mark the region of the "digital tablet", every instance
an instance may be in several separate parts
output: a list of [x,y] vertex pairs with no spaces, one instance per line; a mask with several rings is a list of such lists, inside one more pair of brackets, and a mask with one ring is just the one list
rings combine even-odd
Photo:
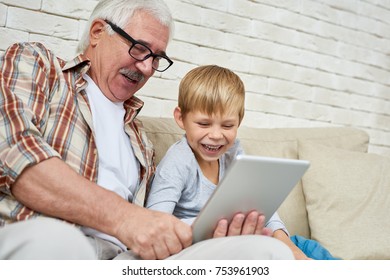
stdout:
[[252,156],[250,155],[239,155],[232,163],[217,187],[193,223],[193,242],[195,243],[212,237],[213,232],[219,220],[225,218],[230,222],[235,213],[248,213],[253,210],[257,210],[265,215],[267,221],[270,219],[309,167],[309,161],[281,158]]

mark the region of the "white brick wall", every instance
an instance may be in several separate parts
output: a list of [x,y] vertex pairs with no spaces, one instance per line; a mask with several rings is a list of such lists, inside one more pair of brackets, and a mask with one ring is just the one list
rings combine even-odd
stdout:
[[[174,38],[167,52],[176,62],[169,71],[155,76],[139,93],[146,102],[142,115],[171,117],[176,101],[178,83],[187,71],[200,64],[217,64],[233,69],[245,82],[247,93],[247,108],[244,124],[253,127],[334,126],[351,126],[366,130],[371,136],[370,151],[390,156],[390,0],[302,0],[298,1],[278,0],[166,0],[176,20],[176,29]],[[72,58],[80,35],[91,11],[96,4],[97,0],[0,0],[0,54],[15,41],[41,41],[57,51],[58,55],[67,58]]]

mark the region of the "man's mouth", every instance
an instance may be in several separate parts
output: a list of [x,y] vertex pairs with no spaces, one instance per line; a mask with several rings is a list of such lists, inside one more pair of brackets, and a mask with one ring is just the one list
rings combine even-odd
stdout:
[[137,72],[122,68],[120,71],[121,74],[129,81],[133,83],[135,83],[142,82],[144,79],[144,75],[140,74],[142,73]]
[[122,74],[129,82],[133,83],[137,83],[137,81],[126,75]]

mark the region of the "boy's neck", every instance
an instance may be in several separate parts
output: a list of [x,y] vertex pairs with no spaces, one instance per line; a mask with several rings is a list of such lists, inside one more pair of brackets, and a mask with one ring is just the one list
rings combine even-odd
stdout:
[[208,180],[216,185],[218,184],[219,180],[219,160],[215,160],[217,161],[208,162],[210,161],[198,161],[198,163],[201,169],[203,174]]

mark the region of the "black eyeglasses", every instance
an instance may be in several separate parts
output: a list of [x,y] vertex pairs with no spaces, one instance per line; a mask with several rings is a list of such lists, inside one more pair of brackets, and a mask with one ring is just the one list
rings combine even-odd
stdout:
[[104,21],[109,24],[112,29],[122,37],[127,40],[131,42],[132,44],[128,52],[131,57],[138,61],[143,61],[151,57],[153,58],[152,63],[152,68],[157,71],[162,72],[168,69],[173,63],[173,61],[167,57],[168,56],[153,53],[151,49],[143,44],[134,39],[129,35],[122,29],[113,23],[107,20]]

